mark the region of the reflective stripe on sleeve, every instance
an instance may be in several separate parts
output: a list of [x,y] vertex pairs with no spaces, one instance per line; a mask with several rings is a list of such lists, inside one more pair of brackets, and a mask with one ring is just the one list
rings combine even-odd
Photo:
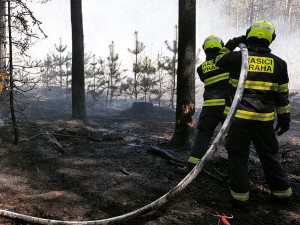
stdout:
[[220,59],[221,58],[225,55],[231,52],[230,51],[230,50],[225,47],[223,47],[220,51],[220,55],[217,56],[215,60],[215,63],[217,63]]
[[[264,121],[269,121],[274,120],[274,112],[270,113],[259,113],[253,112],[242,110],[237,110],[235,117],[245,119],[251,120]],[[230,110],[230,107],[226,106],[224,112],[226,114],[228,114]]]
[[290,104],[287,105],[282,107],[276,107],[277,114],[282,114],[291,112],[290,111]]
[[237,193],[231,190],[231,195],[233,198],[234,199],[240,201],[245,201],[249,200],[249,192],[245,193]]
[[288,83],[284,84],[278,86],[278,90],[277,90],[279,93],[288,92]]
[[282,191],[272,191],[272,193],[275,197],[280,198],[286,198],[291,196],[292,194],[292,190],[290,187],[289,189]]
[[203,107],[204,106],[216,106],[225,105],[225,99],[211,99],[213,100],[208,100],[204,101]]
[[189,163],[198,164],[200,160],[201,159],[194,157],[190,156],[190,158],[188,160]]
[[[277,91],[278,89],[278,84],[276,83],[267,82],[259,81],[254,81],[246,80],[245,88],[247,89],[264,90],[268,90]],[[230,82],[233,87],[237,87],[238,85],[238,81],[240,80],[234,79],[230,79],[229,84]]]
[[219,81],[229,79],[229,73],[222,73],[224,74],[217,75],[204,80],[204,82],[205,86],[209,85],[213,83],[215,83]]

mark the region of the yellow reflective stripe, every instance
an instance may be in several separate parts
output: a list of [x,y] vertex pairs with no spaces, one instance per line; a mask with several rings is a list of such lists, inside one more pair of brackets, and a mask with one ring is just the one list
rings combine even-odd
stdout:
[[204,101],[203,107],[204,106],[212,106],[225,105],[225,99],[211,99],[213,100],[208,100]]
[[189,163],[198,164],[200,160],[201,159],[199,159],[195,157],[190,156],[189,160],[188,161]]
[[278,86],[278,90],[277,90],[279,93],[288,92],[288,83],[284,84]]
[[225,54],[227,54],[231,52],[228,48],[224,47],[220,50],[220,53]]
[[[264,90],[268,90],[277,91],[278,87],[278,84],[276,83],[267,82],[259,81],[253,81],[247,80],[245,86],[245,88],[249,89]],[[236,79],[230,79],[229,83],[231,83],[233,87],[237,87],[238,85],[238,80]]]
[[272,193],[275,197],[280,198],[286,198],[291,196],[292,194],[292,190],[290,187],[289,189],[282,191],[272,191]]
[[249,192],[245,193],[237,193],[231,190],[231,194],[233,198],[234,199],[240,201],[245,201],[249,200]]
[[220,59],[221,58],[225,55],[231,52],[230,51],[230,50],[225,47],[223,47],[220,51],[220,55],[217,56],[215,60],[215,63],[217,63]]
[[233,87],[237,87],[238,85],[238,81],[239,80],[230,78],[229,82]]
[[278,114],[289,113],[290,111],[290,104],[287,105],[282,107],[276,107],[276,110]]
[[[251,120],[264,121],[269,121],[274,120],[274,112],[270,113],[259,113],[253,112],[242,110],[237,110],[235,117],[245,119]],[[228,114],[229,113],[230,107],[227,107],[226,105],[224,112],[226,114]]]
[[229,73],[224,73],[219,75],[218,75],[205,79],[204,82],[205,86],[209,85],[213,83],[215,83],[219,81],[229,79]]

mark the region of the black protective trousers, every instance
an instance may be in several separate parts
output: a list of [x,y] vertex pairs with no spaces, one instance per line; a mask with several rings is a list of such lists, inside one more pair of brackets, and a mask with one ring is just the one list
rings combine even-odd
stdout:
[[199,120],[197,126],[198,131],[195,138],[192,150],[190,156],[193,157],[197,158],[200,160],[205,154],[209,147],[210,142],[215,130],[215,128],[219,125],[217,124],[223,123],[225,119],[224,110],[224,106],[209,106],[207,107],[203,107],[199,117]]
[[272,125],[264,126],[246,126],[234,122],[229,130],[225,140],[225,146],[228,152],[229,161],[230,179],[231,190],[237,193],[245,193],[249,191],[248,170],[248,162],[250,145],[252,141],[258,155],[265,174],[266,180],[271,191],[282,191],[286,190],[291,186],[286,172],[283,168],[278,155],[279,145]]

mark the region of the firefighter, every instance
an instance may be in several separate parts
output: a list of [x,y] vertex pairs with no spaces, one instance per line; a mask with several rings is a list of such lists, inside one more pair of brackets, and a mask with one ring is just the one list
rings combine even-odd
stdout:
[[[225,140],[225,146],[228,152],[229,162],[230,180],[231,194],[233,202],[236,206],[246,206],[249,198],[248,164],[249,148],[252,141],[263,168],[268,185],[274,198],[286,202],[292,194],[289,180],[286,172],[283,168],[280,160],[278,156],[279,145],[275,135],[281,135],[290,129],[290,106],[288,96],[288,84],[289,80],[287,70],[287,65],[285,61],[271,53],[269,46],[276,37],[275,28],[272,23],[265,21],[259,21],[254,23],[246,32],[245,36],[234,38],[228,41],[215,60],[216,65],[221,68],[230,72],[230,78],[229,82],[233,89],[226,103],[225,114],[228,114],[233,97],[238,83],[241,65],[241,51],[233,51],[239,43],[245,43],[247,47],[249,55],[249,59],[248,74],[245,86],[244,93],[230,129]],[[275,110],[277,115],[277,124],[275,130],[273,129]]]
[[195,166],[205,154],[209,146],[210,141],[213,135],[215,129],[220,122],[224,122],[225,116],[224,118],[225,99],[228,94],[229,80],[229,73],[218,67],[214,63],[213,59],[217,56],[224,45],[222,39],[219,37],[212,35],[206,38],[202,46],[205,52],[206,56],[206,61],[201,64],[197,69],[197,72],[201,80],[204,84],[204,90],[203,97],[204,101],[202,109],[197,126],[198,131],[195,138],[194,143],[190,156],[188,160],[188,164],[187,169],[189,170]]

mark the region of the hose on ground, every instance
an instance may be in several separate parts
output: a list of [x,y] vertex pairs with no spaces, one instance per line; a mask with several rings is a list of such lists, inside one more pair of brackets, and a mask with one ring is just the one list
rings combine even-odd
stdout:
[[231,108],[218,134],[210,147],[206,153],[200,161],[190,172],[187,176],[167,193],[156,200],[147,205],[143,207],[128,213],[118,216],[110,218],[98,220],[86,221],[66,221],[46,219],[37,217],[30,216],[9,211],[4,210],[0,210],[0,216],[3,216],[7,218],[21,220],[29,223],[40,224],[63,225],[95,225],[112,224],[130,219],[146,213],[154,209],[159,207],[175,196],[176,194],[180,192],[187,187],[188,184],[192,182],[201,171],[206,163],[212,156],[221,146],[226,134],[229,129],[242,97],[244,89],[247,76],[248,68],[248,50],[244,44],[240,43],[239,47],[242,53],[242,62],[239,83],[238,81],[238,85]]

